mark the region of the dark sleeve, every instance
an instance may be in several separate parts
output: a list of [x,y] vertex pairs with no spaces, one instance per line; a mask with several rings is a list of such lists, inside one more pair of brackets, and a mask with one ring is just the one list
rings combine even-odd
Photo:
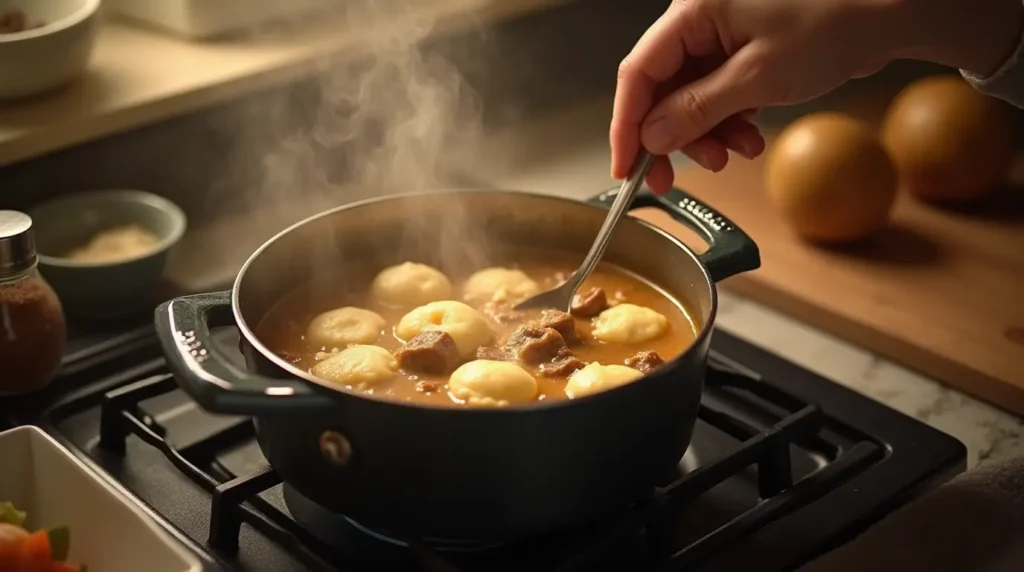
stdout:
[[987,77],[981,77],[961,70],[961,74],[974,88],[983,93],[1003,100],[1019,108],[1024,108],[1024,36],[1022,36],[1013,52],[997,71]]
[[[932,572],[1019,572],[1024,570],[1024,455],[985,464],[960,476],[890,515],[855,539],[802,568],[797,572],[909,572],[918,570]],[[1018,87],[1014,92],[1020,100],[1021,91]]]

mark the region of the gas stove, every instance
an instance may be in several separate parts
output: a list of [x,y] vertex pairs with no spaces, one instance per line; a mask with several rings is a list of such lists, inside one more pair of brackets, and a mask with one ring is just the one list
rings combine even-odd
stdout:
[[[149,315],[104,328],[74,325],[62,370],[54,384],[42,393],[0,402],[0,425],[37,425],[134,494],[162,524],[206,562],[206,571],[379,570],[471,571],[679,570],[698,571],[790,570],[843,543],[907,501],[965,470],[966,448],[955,439],[721,331],[716,332],[699,418],[691,445],[672,480],[620,514],[582,528],[540,538],[518,539],[497,545],[439,545],[413,538],[391,538],[316,505],[281,483],[256,444],[250,418],[206,414],[180,390],[162,360]],[[241,360],[236,329],[217,330],[218,344]]]

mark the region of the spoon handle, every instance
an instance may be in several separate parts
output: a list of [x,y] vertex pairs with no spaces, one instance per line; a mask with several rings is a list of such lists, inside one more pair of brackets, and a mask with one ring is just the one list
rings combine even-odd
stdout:
[[629,175],[623,182],[591,248],[580,267],[573,275],[571,282],[575,289],[591,273],[601,259],[608,245],[616,227],[621,218],[628,210],[636,193],[640,188],[654,161],[654,155],[643,149]]

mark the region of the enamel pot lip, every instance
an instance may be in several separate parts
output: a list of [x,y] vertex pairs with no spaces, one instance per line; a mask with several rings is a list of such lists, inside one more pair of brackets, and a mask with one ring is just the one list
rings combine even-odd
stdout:
[[[683,242],[664,230],[642,219],[631,217],[632,221],[656,233],[673,246],[686,252],[694,265],[700,269],[710,296],[708,316],[697,335],[686,350],[667,362],[664,367],[631,383],[576,399],[545,401],[494,408],[454,407],[435,404],[424,404],[370,397],[349,389],[332,385],[317,378],[282,359],[263,344],[243,318],[240,307],[239,293],[249,267],[272,245],[300,227],[317,220],[377,203],[390,202],[427,196],[462,195],[519,195],[556,201],[579,207],[604,211],[603,207],[567,197],[534,192],[491,189],[459,189],[393,194],[354,202],[325,210],[293,224],[281,231],[265,242],[250,255],[237,274],[231,290],[231,309],[238,330],[247,343],[265,359],[284,372],[311,385],[316,390],[326,392],[340,401],[354,399],[371,403],[377,407],[471,417],[507,415],[520,415],[574,407],[614,397],[630,391],[642,391],[646,386],[662,377],[664,373],[677,370],[696,348],[702,347],[712,332],[717,313],[718,303],[717,287],[706,267],[695,252]],[[679,383],[694,383],[694,380],[680,379]]]

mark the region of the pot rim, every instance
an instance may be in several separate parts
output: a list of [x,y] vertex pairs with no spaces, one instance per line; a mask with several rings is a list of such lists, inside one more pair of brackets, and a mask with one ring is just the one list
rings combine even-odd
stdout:
[[[293,231],[316,220],[375,203],[432,195],[514,194],[559,201],[596,209],[602,207],[567,197],[536,192],[478,188],[472,189],[438,190],[395,194],[369,198],[339,206],[314,214],[285,228],[259,246],[247,259],[238,272],[231,288],[231,308],[236,327],[250,345],[273,364],[294,377],[334,394],[376,402],[382,405],[420,410],[442,411],[462,415],[519,414],[566,407],[605,398],[649,382],[657,373],[644,375],[633,382],[580,398],[517,404],[493,408],[460,407],[435,404],[424,404],[374,397],[323,381],[281,358],[263,344],[242,317],[239,305],[239,290],[249,267],[270,246]],[[696,266],[700,269],[710,293],[710,306],[707,318],[688,348],[665,363],[669,366],[681,362],[695,347],[700,346],[711,333],[717,315],[718,301],[717,287],[708,270],[693,249],[668,232],[642,219],[632,217],[632,221],[646,227],[686,252]]]

